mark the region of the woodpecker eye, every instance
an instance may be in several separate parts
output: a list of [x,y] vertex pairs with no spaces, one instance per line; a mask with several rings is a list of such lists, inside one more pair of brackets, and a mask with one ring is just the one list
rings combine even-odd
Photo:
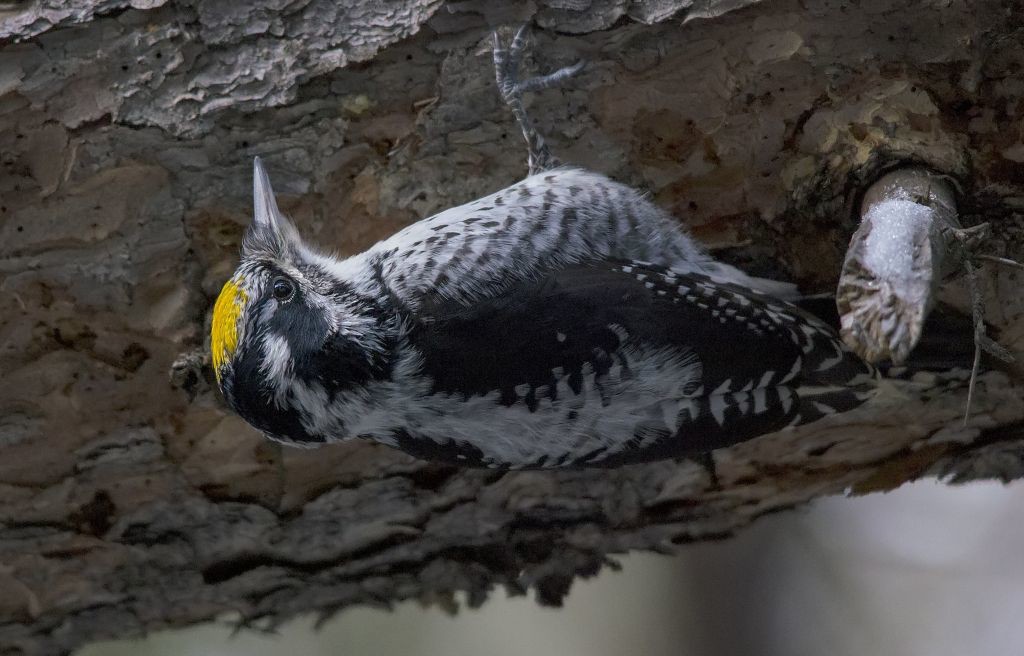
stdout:
[[292,282],[284,278],[278,278],[273,281],[273,295],[276,300],[283,302],[291,299],[294,294],[294,286]]

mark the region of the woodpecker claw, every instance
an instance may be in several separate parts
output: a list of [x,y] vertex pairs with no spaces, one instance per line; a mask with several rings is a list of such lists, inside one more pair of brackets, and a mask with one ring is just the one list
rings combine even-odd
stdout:
[[546,75],[537,76],[523,80],[519,79],[521,62],[528,42],[529,26],[524,23],[506,45],[497,29],[493,33],[493,54],[496,82],[500,95],[515,117],[528,144],[529,168],[530,175],[557,167],[560,163],[558,159],[552,155],[544,139],[533,126],[522,104],[523,93],[538,91],[554,87],[579,73],[585,66],[585,61],[580,61],[570,66],[564,67]]
[[585,60],[581,60],[570,66],[563,67],[547,75],[533,77],[523,81],[518,86],[519,93],[533,92],[551,88],[558,85],[574,76],[584,69],[586,64]]

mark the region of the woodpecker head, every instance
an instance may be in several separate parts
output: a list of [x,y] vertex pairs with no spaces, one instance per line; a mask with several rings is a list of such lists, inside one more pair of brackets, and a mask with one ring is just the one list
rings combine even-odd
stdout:
[[320,253],[303,243],[295,227],[279,210],[266,171],[258,157],[254,163],[254,220],[243,238],[240,265],[224,285],[214,307],[211,331],[212,361],[218,384],[228,404],[243,418],[275,440],[305,445],[323,442],[345,428],[331,415],[330,406],[339,394],[356,390],[371,380],[385,376],[387,343],[390,335],[388,313],[371,292],[373,281],[351,276],[346,262]]

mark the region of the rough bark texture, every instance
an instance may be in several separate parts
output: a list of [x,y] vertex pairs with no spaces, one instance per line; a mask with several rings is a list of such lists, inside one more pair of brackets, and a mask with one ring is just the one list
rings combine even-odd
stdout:
[[[29,0],[0,6],[0,654],[55,654],[100,637],[128,636],[236,611],[247,621],[413,598],[449,603],[457,590],[479,604],[495,585],[534,590],[542,603],[557,603],[576,576],[596,573],[612,554],[729,534],[761,515],[828,494],[885,490],[922,475],[1018,478],[1024,471],[1024,403],[1018,368],[983,374],[971,426],[960,428],[967,374],[961,370],[894,382],[864,409],[793,432],[763,437],[718,454],[720,490],[693,464],[668,462],[609,471],[507,474],[440,468],[372,444],[354,443],[307,451],[278,448],[223,411],[202,355],[213,297],[237,261],[237,243],[250,215],[251,157],[267,160],[284,208],[312,240],[352,253],[420,217],[515,182],[525,170],[525,149],[495,90],[490,58],[478,54],[490,25],[532,18],[538,26],[536,59],[547,70],[584,56],[591,66],[567,88],[530,100],[531,111],[559,156],[644,188],[726,259],[753,273],[787,278],[817,292],[833,288],[863,187],[891,165],[916,161],[954,176],[961,184],[963,222],[992,221],[991,253],[1024,257],[1024,6],[1010,1],[889,2],[554,0],[515,4],[440,1],[226,0]],[[1024,356],[1024,301],[1017,271],[985,269],[989,317],[1003,345]],[[944,300],[967,308],[962,286],[951,285]]]

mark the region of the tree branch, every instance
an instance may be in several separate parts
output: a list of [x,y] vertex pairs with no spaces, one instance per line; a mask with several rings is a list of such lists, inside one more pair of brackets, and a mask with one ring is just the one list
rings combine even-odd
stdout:
[[[409,597],[448,604],[459,590],[477,605],[498,585],[557,604],[576,576],[593,575],[616,554],[729,535],[762,515],[829,494],[881,491],[928,474],[959,480],[1021,477],[1024,411],[1019,365],[981,374],[970,425],[959,425],[967,393],[967,369],[946,369],[885,382],[876,397],[854,412],[716,452],[720,488],[692,463],[665,462],[608,471],[498,473],[438,467],[373,444],[353,443],[300,452],[271,444],[225,411],[210,386],[205,344],[212,298],[235,265],[241,230],[250,221],[250,159],[257,154],[278,161],[280,204],[312,241],[355,253],[418,218],[508,185],[524,174],[517,129],[495,89],[491,60],[475,54],[494,26],[530,18],[533,4],[453,3],[456,11],[413,0],[357,5],[316,0],[273,12],[267,3],[82,2],[4,4],[0,24],[0,428],[0,654],[62,654],[87,641],[203,621],[229,610],[271,624],[308,611],[329,614],[355,603],[389,604]],[[1002,256],[1021,260],[1022,146],[1013,140],[1024,106],[1019,87],[1001,82],[1024,64],[1015,15],[996,0],[921,8],[849,12],[782,1],[726,12],[742,2],[703,3],[699,16],[678,3],[596,3],[586,12],[537,3],[540,70],[553,70],[584,58],[591,63],[571,84],[530,101],[531,116],[557,156],[646,189],[727,261],[753,274],[792,279],[811,292],[835,288],[856,202],[868,184],[900,162],[925,162],[964,181],[963,223],[990,222]],[[987,318],[1018,362],[1024,346],[1024,307],[1016,269],[983,268]],[[939,350],[950,364],[961,364],[971,330],[948,330]],[[939,298],[970,315],[963,288],[951,284]]]

